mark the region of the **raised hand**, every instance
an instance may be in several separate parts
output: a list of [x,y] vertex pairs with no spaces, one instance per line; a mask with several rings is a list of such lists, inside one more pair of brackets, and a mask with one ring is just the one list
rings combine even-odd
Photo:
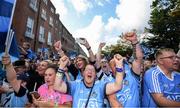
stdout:
[[9,55],[8,54],[4,54],[6,55],[2,56],[2,64],[6,66],[11,64],[11,60]]
[[62,46],[61,41],[57,41],[54,45],[55,50],[58,52],[61,50],[62,50]]
[[87,48],[91,47],[90,46],[88,42],[85,38],[80,38],[85,42],[80,43],[80,44],[85,46]]
[[62,69],[64,69],[70,61],[69,62],[69,58],[66,56],[64,56],[60,58],[59,63],[60,65],[58,66]]
[[101,42],[99,45],[99,48],[101,49],[107,44],[105,42]]
[[116,67],[121,67],[122,69],[123,65],[123,61],[124,59],[121,55],[117,54],[115,55],[114,56],[114,60]]
[[135,32],[127,32],[126,34],[125,32],[124,38],[128,41],[129,41],[133,44],[137,43],[138,41],[137,36]]

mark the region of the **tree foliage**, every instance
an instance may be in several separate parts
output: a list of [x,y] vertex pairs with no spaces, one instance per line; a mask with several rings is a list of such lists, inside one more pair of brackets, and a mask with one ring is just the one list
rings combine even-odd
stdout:
[[158,48],[163,47],[167,47],[175,49],[176,52],[178,49],[178,45],[180,41],[180,17],[178,14],[172,15],[172,10],[176,9],[176,13],[178,8],[179,10],[179,0],[155,0],[152,5],[152,10],[151,17],[149,22],[150,28],[148,28],[148,31],[151,33],[157,35],[154,37],[148,39],[150,40],[146,43],[149,47],[157,49]]

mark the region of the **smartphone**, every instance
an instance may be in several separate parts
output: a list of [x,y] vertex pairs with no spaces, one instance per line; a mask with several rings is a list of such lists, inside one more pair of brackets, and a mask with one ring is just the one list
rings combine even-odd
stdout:
[[37,100],[40,96],[40,94],[36,91],[32,91],[34,92],[30,92],[30,94],[34,95],[34,96]]
[[81,44],[85,44],[85,38],[76,38],[76,42]]

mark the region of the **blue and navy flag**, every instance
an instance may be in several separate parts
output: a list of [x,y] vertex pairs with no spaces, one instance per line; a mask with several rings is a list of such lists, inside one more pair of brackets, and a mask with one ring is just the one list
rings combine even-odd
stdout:
[[[15,4],[15,0],[0,0],[0,61],[3,54],[5,51],[5,43],[7,35],[8,30],[9,28],[9,24],[11,27],[10,21],[13,16],[12,11],[13,7]],[[18,47],[15,37],[15,36],[14,34],[12,41],[9,53],[11,56],[11,60],[13,61],[18,60],[19,56]]]

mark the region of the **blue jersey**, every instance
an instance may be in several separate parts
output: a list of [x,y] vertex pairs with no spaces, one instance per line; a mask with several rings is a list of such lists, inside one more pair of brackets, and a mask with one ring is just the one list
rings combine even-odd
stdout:
[[[75,80],[77,81],[73,81],[68,83],[70,88],[70,94],[72,95],[73,99],[73,105],[71,105],[75,108],[84,108],[90,92],[91,88],[90,88],[85,85],[83,80]],[[91,95],[89,99],[88,106],[86,107],[91,108],[102,108],[103,106],[104,97],[105,95],[105,91],[106,83],[101,81],[96,81],[92,90]]]
[[123,86],[121,90],[116,93],[117,98],[121,103],[123,106],[124,107],[140,107],[140,101],[139,88],[140,84],[139,81],[139,77],[133,73],[131,69],[127,63],[124,63],[125,72],[125,76],[123,80]]
[[97,73],[97,76],[98,80],[103,81],[110,82],[114,82],[114,77],[113,77],[111,72],[107,72],[109,73],[107,74],[101,70],[99,70],[101,71]]
[[83,78],[81,74],[81,72],[82,71],[78,70],[78,74],[76,78],[76,80],[82,80]]
[[147,107],[157,107],[157,105],[154,101],[151,95],[149,94],[154,93],[161,93],[168,99],[173,100],[179,102],[180,102],[180,73],[174,72],[172,72],[171,77],[172,75],[172,79],[168,78],[157,65],[156,67],[154,67],[145,72],[144,79],[143,87],[144,87],[143,101],[142,106]]
[[[109,73],[107,74],[101,70],[101,71],[97,73],[97,76],[98,80],[106,82],[114,82],[115,81],[114,77],[113,77],[111,72],[107,72]],[[110,104],[108,99],[107,98],[106,96],[104,99],[104,105],[106,108],[110,108]]]

